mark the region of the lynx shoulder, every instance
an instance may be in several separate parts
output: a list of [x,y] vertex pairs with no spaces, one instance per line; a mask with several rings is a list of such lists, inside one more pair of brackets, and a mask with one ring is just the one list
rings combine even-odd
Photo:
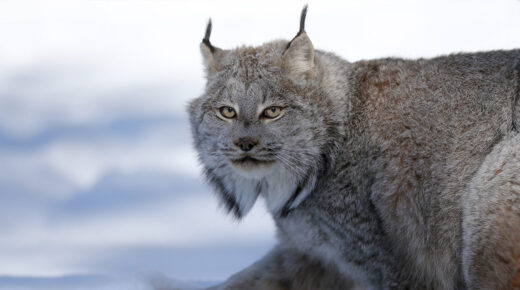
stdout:
[[304,28],[306,12],[304,7],[298,33],[291,41],[273,41],[257,47],[242,47],[226,51],[210,43],[211,21],[201,45],[207,80],[205,93],[190,103],[189,110],[193,138],[205,175],[226,208],[239,219],[247,214],[259,196],[264,199],[277,224],[279,244],[270,254],[215,288],[220,289],[345,289],[358,286],[374,289],[511,289],[520,285],[520,50],[463,53],[420,60],[382,59],[350,63],[333,54],[315,49]]

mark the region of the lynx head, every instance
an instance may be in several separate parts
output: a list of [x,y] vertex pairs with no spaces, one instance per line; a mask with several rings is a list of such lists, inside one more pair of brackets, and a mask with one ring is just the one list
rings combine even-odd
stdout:
[[319,175],[328,167],[333,135],[337,133],[331,117],[332,111],[329,101],[322,92],[315,62],[315,50],[304,29],[306,6],[302,12],[299,33],[290,41],[273,41],[258,47],[242,47],[231,50],[223,50],[212,45],[209,39],[212,27],[210,20],[201,46],[207,81],[205,93],[190,103],[189,111],[194,143],[207,178],[219,195],[227,209],[240,218],[250,210],[259,195],[265,196],[268,209],[274,214],[285,214],[297,206],[314,188]]

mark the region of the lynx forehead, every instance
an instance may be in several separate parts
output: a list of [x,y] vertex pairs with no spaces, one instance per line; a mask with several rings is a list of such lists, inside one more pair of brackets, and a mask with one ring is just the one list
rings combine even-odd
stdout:
[[261,260],[213,289],[353,289],[358,286],[370,289],[514,289],[520,280],[520,168],[520,50],[457,54],[422,60],[384,59],[350,63],[330,53],[316,50],[305,31],[306,6],[300,15],[300,29],[291,41],[277,40],[255,47],[245,46],[229,50],[218,48],[209,41],[212,27],[210,20],[200,47],[202,53],[207,83],[204,93],[190,103],[189,110],[193,138],[205,175],[226,208],[238,218],[244,217],[259,197],[264,198],[277,226],[279,245]]

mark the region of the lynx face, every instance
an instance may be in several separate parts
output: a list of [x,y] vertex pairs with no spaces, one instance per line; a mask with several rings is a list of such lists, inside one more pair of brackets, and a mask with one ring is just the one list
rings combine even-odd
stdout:
[[318,174],[326,162],[324,149],[330,142],[330,128],[326,99],[322,98],[315,78],[314,51],[310,40],[302,29],[291,42],[277,41],[265,44],[259,47],[244,47],[231,50],[223,50],[212,46],[209,41],[210,23],[201,48],[206,67],[207,81],[205,93],[190,104],[190,116],[194,141],[207,178],[221,196],[228,209],[240,217],[250,209],[260,193],[266,198],[269,209],[274,212],[292,209],[311,192]]
[[[243,177],[260,180],[276,169],[282,167],[297,174],[304,174],[303,169],[305,160],[315,146],[312,131],[312,117],[307,109],[297,102],[301,97],[276,85],[277,81],[281,78],[275,74],[252,67],[256,72],[243,68],[244,71],[235,72],[234,76],[225,72],[221,73],[208,87],[207,93],[197,101],[202,110],[202,114],[199,118],[199,127],[204,136],[198,140],[211,156],[211,160],[221,166],[229,167],[233,172]],[[249,81],[239,75],[248,71]]]

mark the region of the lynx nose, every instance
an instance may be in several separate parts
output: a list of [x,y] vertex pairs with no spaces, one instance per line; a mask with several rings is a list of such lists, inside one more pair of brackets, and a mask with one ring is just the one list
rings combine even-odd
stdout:
[[242,138],[239,138],[234,141],[234,144],[239,147],[242,151],[249,151],[255,146],[258,144],[258,140],[254,138],[246,137]]

